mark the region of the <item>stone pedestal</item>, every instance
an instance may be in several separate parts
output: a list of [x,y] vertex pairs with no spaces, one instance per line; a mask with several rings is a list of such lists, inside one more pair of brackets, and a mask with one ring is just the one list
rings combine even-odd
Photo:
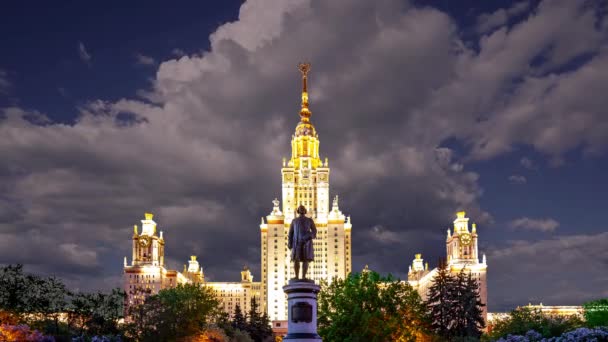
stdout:
[[287,295],[288,305],[288,328],[287,335],[284,336],[283,340],[293,342],[303,342],[322,341],[320,336],[317,333],[317,294],[320,290],[320,286],[315,284],[313,280],[293,279],[282,288]]

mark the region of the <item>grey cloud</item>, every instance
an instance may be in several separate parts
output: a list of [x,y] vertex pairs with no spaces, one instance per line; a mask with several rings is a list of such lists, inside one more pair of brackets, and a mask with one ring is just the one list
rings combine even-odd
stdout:
[[[471,150],[467,159],[489,159],[513,149],[516,144],[530,145],[541,152],[556,158],[582,143],[586,153],[600,153],[605,147],[608,136],[605,126],[606,118],[602,111],[605,106],[604,99],[593,95],[601,91],[598,85],[606,83],[605,67],[606,59],[606,27],[595,18],[602,15],[599,9],[579,2],[561,1],[543,1],[529,17],[516,23],[510,28],[503,27],[479,39],[479,52],[464,48],[457,58],[459,62],[454,69],[454,77],[442,85],[428,104],[417,111],[416,121],[418,125],[425,124],[443,128],[443,132],[461,138]],[[593,57],[578,68],[570,69],[563,67],[584,55]],[[441,113],[446,119],[434,121],[427,119]]]
[[554,232],[559,225],[559,222],[551,218],[537,219],[533,219],[526,217],[521,218],[510,221],[509,226],[514,229],[533,230],[543,232]]
[[538,169],[538,167],[534,161],[529,158],[525,157],[522,157],[520,160],[520,164],[525,168],[527,169],[534,170]]
[[185,55],[186,55],[185,51],[182,51],[184,50],[178,48],[174,48],[171,52],[171,54],[179,58]]
[[11,84],[8,79],[8,73],[4,70],[0,69],[0,94],[8,94],[10,87],[11,89]]
[[505,311],[530,302],[537,304],[541,302],[546,305],[579,305],[583,302],[607,295],[604,284],[608,281],[608,254],[605,247],[608,243],[608,232],[592,235],[577,235],[561,236],[550,239],[533,242],[527,241],[512,241],[509,246],[503,247],[495,246],[488,251],[488,267],[489,295],[494,299],[490,304],[489,311]]
[[521,175],[512,175],[508,177],[509,182],[513,184],[525,184],[527,181],[526,177]]
[[79,42],[78,49],[79,56],[80,58],[85,64],[90,65],[92,57],[86,49],[83,43],[81,42]]
[[521,1],[513,4],[510,8],[506,9],[499,9],[492,13],[491,14],[485,13],[481,15],[477,18],[477,31],[482,34],[489,32],[508,23],[508,20],[512,17],[517,16],[528,10],[530,5],[528,1]]
[[148,66],[152,66],[156,64],[155,58],[138,53],[135,57],[136,61],[136,64],[141,65]]

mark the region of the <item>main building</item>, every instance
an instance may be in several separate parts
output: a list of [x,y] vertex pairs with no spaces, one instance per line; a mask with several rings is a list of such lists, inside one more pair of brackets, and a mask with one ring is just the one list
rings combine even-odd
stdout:
[[[312,123],[308,100],[307,81],[310,64],[299,64],[302,77],[302,87],[300,117],[291,140],[291,157],[282,161],[281,173],[282,185],[282,202],[275,198],[270,214],[262,218],[259,226],[261,241],[261,281],[256,283],[246,266],[241,272],[241,282],[207,282],[202,268],[194,255],[181,272],[165,269],[164,252],[165,241],[161,230],[159,234],[152,215],[146,212],[140,235],[135,225],[132,241],[132,260],[130,264],[124,259],[124,289],[128,294],[127,305],[139,302],[147,295],[156,293],[161,289],[175,286],[182,283],[194,283],[203,284],[212,288],[228,313],[232,313],[238,303],[243,310],[249,310],[251,297],[260,302],[260,309],[268,313],[271,321],[285,321],[288,317],[286,296],[282,288],[294,274],[287,244],[289,225],[296,215],[295,210],[300,205],[304,205],[317,228],[317,237],[314,242],[314,260],[308,269],[308,277],[318,282],[322,280],[330,282],[335,278],[345,278],[352,270],[352,260],[351,219],[340,211],[338,195],[330,202],[330,171],[328,158],[321,159],[319,135]],[[459,212],[455,221],[453,235],[448,228],[446,244],[447,259],[451,272],[457,273],[462,269],[473,274],[479,281],[482,302],[487,303],[486,266],[485,255],[480,263],[478,253],[478,236],[474,223],[471,232],[464,212]],[[408,282],[425,298],[437,270],[429,271],[420,254],[417,254],[408,272]]]

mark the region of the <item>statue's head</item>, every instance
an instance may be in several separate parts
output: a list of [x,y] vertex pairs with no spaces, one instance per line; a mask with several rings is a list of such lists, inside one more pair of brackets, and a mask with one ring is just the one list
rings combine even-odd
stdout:
[[306,208],[302,205],[300,205],[297,209],[297,213],[300,215],[305,215],[307,212]]

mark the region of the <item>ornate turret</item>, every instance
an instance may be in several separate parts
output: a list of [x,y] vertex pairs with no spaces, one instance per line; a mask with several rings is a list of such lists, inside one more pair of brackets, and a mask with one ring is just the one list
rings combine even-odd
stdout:
[[253,282],[253,276],[247,266],[244,266],[242,271],[241,272],[241,281],[244,282]]

